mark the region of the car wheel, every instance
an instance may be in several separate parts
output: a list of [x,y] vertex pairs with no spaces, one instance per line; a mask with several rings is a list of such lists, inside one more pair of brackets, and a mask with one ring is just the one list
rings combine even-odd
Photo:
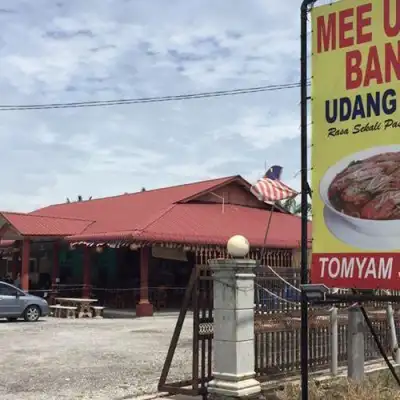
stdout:
[[8,322],[16,322],[18,318],[14,317],[11,317],[7,318]]
[[40,315],[40,310],[38,306],[34,305],[30,305],[25,309],[24,316],[24,320],[28,322],[35,322],[39,319]]

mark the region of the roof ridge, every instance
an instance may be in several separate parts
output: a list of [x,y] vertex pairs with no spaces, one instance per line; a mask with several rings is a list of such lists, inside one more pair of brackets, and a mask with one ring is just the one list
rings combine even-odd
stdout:
[[[79,234],[81,235],[84,234],[87,230],[88,229],[96,223],[96,221],[86,221],[84,222],[89,222]],[[83,220],[82,221],[83,223]]]
[[0,211],[0,214],[10,214],[24,216],[42,218],[40,217],[55,219],[60,219],[72,221],[77,221],[88,222],[93,223],[97,221],[93,220],[79,218],[75,218],[58,216],[54,216],[38,214],[28,213],[17,212],[9,211]]
[[95,202],[100,200],[116,198],[126,196],[130,196],[139,195],[145,193],[153,192],[158,191],[172,189],[204,183],[221,180],[228,180],[241,175],[231,175],[229,176],[225,176],[217,178],[214,178],[186,183],[170,186],[166,186],[158,188],[151,189],[143,191],[139,191],[130,193],[126,193],[115,195],[102,197],[83,200],[78,202],[64,203],[56,203],[34,210],[34,212],[40,210],[47,209],[45,208],[56,206],[70,204],[84,203],[91,202]]
[[152,225],[158,221],[167,214],[174,208],[178,205],[175,203],[173,203],[165,209],[160,212],[157,216],[148,223],[141,229],[139,229],[140,232],[144,232],[147,229]]

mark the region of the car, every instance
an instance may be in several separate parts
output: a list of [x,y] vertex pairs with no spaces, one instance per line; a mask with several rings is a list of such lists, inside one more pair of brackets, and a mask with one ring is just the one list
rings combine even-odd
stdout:
[[0,319],[6,318],[9,321],[15,321],[19,318],[24,318],[25,321],[30,322],[36,322],[41,317],[47,316],[49,313],[49,306],[47,301],[43,298],[31,294],[20,289],[15,286],[0,280]]

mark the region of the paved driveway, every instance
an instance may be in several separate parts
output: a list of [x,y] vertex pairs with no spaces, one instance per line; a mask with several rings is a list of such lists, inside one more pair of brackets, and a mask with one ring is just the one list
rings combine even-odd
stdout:
[[[156,392],[157,383],[176,321],[177,316],[158,316],[153,318],[133,319],[72,320],[48,318],[38,323],[27,323],[23,322],[11,323],[0,321],[0,359],[1,363],[0,384],[0,400],[82,400],[86,399],[101,400],[120,400],[144,394]],[[179,346],[171,373],[172,378],[186,373],[190,374],[191,366],[191,321],[187,320],[183,329]]]

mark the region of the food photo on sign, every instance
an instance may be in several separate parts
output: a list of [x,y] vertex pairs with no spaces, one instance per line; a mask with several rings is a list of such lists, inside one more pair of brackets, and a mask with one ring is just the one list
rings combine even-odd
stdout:
[[400,289],[400,115],[398,111],[400,70],[400,2],[395,0],[371,1],[359,0],[351,1],[344,0],[331,4],[312,8],[312,75],[311,80],[312,142],[313,234],[311,279],[313,283],[323,283],[330,287],[366,289]]
[[369,248],[374,247],[383,250],[389,250],[399,245],[400,229],[400,144],[395,146],[379,147],[369,149],[355,153],[341,160],[327,171],[321,180],[319,186],[320,196],[324,204],[324,216],[325,222],[330,232],[340,240],[350,245],[361,248]]

